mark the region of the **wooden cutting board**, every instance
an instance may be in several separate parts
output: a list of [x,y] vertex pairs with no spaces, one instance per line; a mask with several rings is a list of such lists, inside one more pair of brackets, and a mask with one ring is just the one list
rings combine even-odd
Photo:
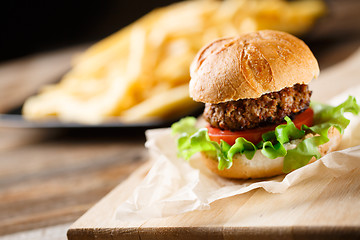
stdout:
[[260,189],[249,192],[245,194],[214,202],[209,210],[196,211],[171,217],[156,219],[135,223],[123,223],[127,219],[116,220],[113,215],[119,203],[123,202],[129,195],[131,191],[143,178],[151,164],[146,164],[132,175],[129,179],[116,188],[73,224],[68,231],[68,240],[103,239],[197,239],[201,238],[208,239],[299,239],[326,239],[360,238],[360,171],[354,171],[337,178],[330,176],[319,176],[314,179],[304,181],[295,186],[290,188],[284,194],[272,194]]
[[[195,211],[171,217],[129,223],[124,219],[118,220],[113,217],[117,206],[129,197],[132,189],[139,184],[151,166],[150,161],[131,175],[129,179],[121,184],[106,196],[84,215],[74,223],[68,231],[68,240],[109,239],[182,239],[188,240],[201,238],[208,239],[330,239],[360,239],[360,169],[337,178],[319,173],[317,177],[305,180],[290,188],[283,194],[272,194],[260,189],[254,190],[248,193],[217,201],[212,204],[210,210]],[[314,81],[312,85],[314,100],[324,101],[352,86],[359,84],[360,68],[360,49],[352,57],[345,61],[324,72],[320,79]]]

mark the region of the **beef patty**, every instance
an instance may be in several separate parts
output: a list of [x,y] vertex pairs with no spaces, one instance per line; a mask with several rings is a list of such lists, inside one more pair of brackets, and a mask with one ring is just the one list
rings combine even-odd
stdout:
[[292,87],[285,88],[277,92],[265,94],[258,98],[250,99],[244,99],[216,104],[205,104],[204,117],[212,127],[219,128],[223,130],[231,130],[233,131],[249,129],[272,124],[278,124],[284,121],[284,117],[288,116],[291,118],[305,110],[309,107],[310,99],[312,93],[305,84],[297,84]]

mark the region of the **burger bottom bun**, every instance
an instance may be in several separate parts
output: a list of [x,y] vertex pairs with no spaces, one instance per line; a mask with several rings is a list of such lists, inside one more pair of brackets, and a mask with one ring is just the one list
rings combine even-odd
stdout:
[[[228,178],[239,179],[258,178],[269,177],[278,175],[283,174],[283,164],[284,158],[280,157],[275,159],[270,159],[262,155],[261,151],[259,149],[255,154],[252,160],[248,160],[244,155],[236,154],[233,159],[233,165],[229,169],[219,170],[218,167],[218,163],[217,159],[209,154],[202,152],[202,159],[207,167],[213,172],[217,174],[222,177]],[[339,146],[341,139],[341,134],[335,127],[331,127],[328,132],[329,142],[319,146],[318,148],[321,155],[323,156],[330,152],[334,151]],[[307,134],[304,138],[308,138],[313,136],[313,134]],[[296,146],[292,143],[287,146],[294,148]],[[316,161],[314,156],[309,163]]]

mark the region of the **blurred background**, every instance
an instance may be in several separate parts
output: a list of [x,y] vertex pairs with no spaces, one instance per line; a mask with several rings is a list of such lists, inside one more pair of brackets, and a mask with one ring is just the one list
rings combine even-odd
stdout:
[[[149,12],[155,8],[165,6],[178,1],[170,0],[138,0],[128,1],[106,0],[102,1],[98,0],[90,1],[79,0],[75,1],[66,0],[54,3],[49,1],[41,0],[28,1],[22,0],[2,1],[2,13],[0,17],[1,38],[0,39],[0,61],[4,61],[40,52],[51,50],[82,43],[89,43],[97,41],[113,33]],[[352,38],[360,36],[360,2],[357,0],[324,0],[330,11],[317,23],[316,30],[307,35],[311,44],[316,40],[329,44],[344,38]]]
[[[360,0],[313,0],[319,4],[306,8],[301,4],[314,2],[312,0],[294,1],[278,0],[279,4],[266,5],[266,1],[247,0],[245,10],[234,0],[226,0],[228,4],[192,5],[171,9],[171,13],[156,11],[129,30],[122,30],[113,38],[108,36],[140,18],[154,9],[169,5],[176,1],[164,0],[133,0],[129,1],[113,0],[76,1],[12,0],[1,2],[0,27],[0,228],[0,235],[17,234],[21,231],[38,229],[42,238],[32,232],[36,237],[24,237],[20,239],[65,239],[67,230],[71,224],[112,189],[140,167],[147,159],[144,130],[159,125],[144,125],[140,128],[134,128],[110,126],[96,129],[89,125],[85,129],[66,132],[67,125],[46,125],[46,120],[35,126],[21,120],[21,110],[25,100],[38,93],[45,85],[56,83],[63,79],[62,84],[46,88],[48,94],[29,102],[29,116],[42,118],[58,114],[66,120],[85,122],[92,118],[98,123],[108,117],[121,113],[138,119],[152,115],[171,116],[182,107],[192,111],[187,89],[190,63],[198,49],[214,37],[271,26],[281,30],[289,29],[306,42],[317,57],[324,79],[335,78],[334,82],[341,83],[331,88],[339,91],[348,86],[339,86],[351,77],[353,82],[359,82],[359,65],[360,57],[342,70],[337,66],[354,53],[360,47]],[[129,91],[121,95],[123,79],[130,79],[135,85],[125,85]],[[78,56],[93,44],[97,44],[74,62],[74,56]],[[131,67],[132,75],[122,70],[123,66]],[[208,24],[208,29],[200,29],[201,23]],[[126,102],[128,108],[120,111]],[[299,4],[290,8],[288,3]],[[108,40],[99,43],[104,37]],[[42,231],[45,226],[49,231]],[[193,19],[201,19],[189,23]]]
[[[24,101],[37,93],[47,84],[58,82],[65,73],[74,68],[63,80],[67,79],[62,87],[54,88],[40,98],[28,100],[23,112],[28,119],[44,119],[55,115],[65,121],[97,124],[106,120],[109,116],[116,117],[120,115],[127,121],[147,121],[154,118],[167,119],[175,113],[169,109],[179,108],[177,112],[186,114],[190,112],[180,108],[181,104],[192,110],[197,107],[187,97],[186,85],[189,79],[188,71],[191,60],[199,48],[214,38],[238,34],[244,32],[267,28],[287,31],[303,39],[310,47],[317,57],[321,70],[344,59],[358,48],[360,36],[360,0],[324,0],[280,1],[276,4],[269,4],[264,1],[225,1],[226,4],[218,4],[200,5],[172,7],[172,17],[161,11],[153,12],[149,15],[157,20],[138,21],[136,26],[129,31],[125,30],[112,40],[98,44],[70,65],[73,58],[90,46],[125,27],[155,9],[170,5],[176,1],[171,0],[149,1],[118,1],[114,0],[100,1],[63,1],[55,3],[43,0],[28,1],[16,0],[2,3],[3,13],[0,17],[1,36],[0,41],[0,63],[4,63],[0,71],[0,88],[6,93],[1,96],[0,113],[13,113],[20,114]],[[133,73],[138,67],[141,73],[137,75],[136,86],[124,86],[127,90],[122,99],[109,91],[117,84],[113,76],[125,76],[125,82],[131,82],[129,74],[123,69],[140,54],[145,54],[131,68]],[[169,100],[168,95],[157,96],[166,90],[173,90],[171,103],[165,105],[162,99]],[[103,96],[96,107],[86,104],[100,94]],[[25,59],[42,53],[51,54],[47,56],[41,56],[32,61]],[[108,84],[104,94],[96,90],[104,87],[104,83]],[[74,99],[73,104],[63,104],[69,97]],[[106,99],[110,96],[119,99],[110,103]],[[161,105],[156,109],[148,110],[150,105]],[[201,20],[208,25],[199,30]],[[83,109],[93,108],[97,115]],[[102,111],[95,108],[104,109],[111,104],[112,108]],[[140,34],[135,42],[132,34]],[[106,51],[114,51],[113,56],[107,55]],[[166,18],[170,18],[168,26],[164,25]],[[135,33],[140,27],[144,33]],[[18,71],[14,70],[18,58]],[[135,48],[131,46],[134,42],[139,45]],[[14,87],[19,94],[13,95]],[[250,8],[248,13],[241,8]],[[235,15],[231,8],[237,9]],[[26,69],[22,64],[27,61]],[[121,45],[121,41],[130,41]],[[226,20],[227,15],[234,15]],[[144,41],[143,50],[140,42]],[[55,98],[55,92],[60,94]]]
[[41,0],[28,1],[22,0],[2,1],[2,10],[0,25],[1,32],[0,45],[0,61],[8,60],[40,52],[52,50],[82,43],[89,43],[94,42],[106,37],[139,18],[157,7],[165,6],[177,1],[171,0],[139,0],[129,1],[107,0],[102,1],[98,0],[90,1],[81,0],[73,1],[67,0],[56,2]]

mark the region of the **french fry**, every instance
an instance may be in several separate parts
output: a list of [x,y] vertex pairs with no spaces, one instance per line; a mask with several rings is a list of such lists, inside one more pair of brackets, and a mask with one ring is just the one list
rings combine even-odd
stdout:
[[325,4],[320,0],[309,0],[290,2],[283,0],[229,0],[221,1],[210,0],[206,1],[187,1],[156,9],[127,27],[95,44],[82,54],[74,59],[72,68],[58,84],[46,87],[36,96],[30,98],[24,103],[23,114],[27,119],[43,119],[50,116],[55,116],[63,121],[74,121],[84,123],[96,124],[114,117],[123,121],[141,121],[150,117],[167,118],[174,112],[183,112],[184,105],[191,112],[197,105],[188,97],[185,86],[189,80],[189,67],[192,60],[201,47],[216,38],[230,36],[262,29],[275,29],[297,34],[307,31],[318,17],[325,12]]
[[175,119],[185,114],[191,109],[201,106],[201,104],[191,100],[188,93],[189,89],[188,84],[184,84],[179,86],[155,95],[151,97],[129,109],[123,112],[121,119],[126,122],[137,122],[142,121],[145,119],[152,119],[157,118],[164,119]]

